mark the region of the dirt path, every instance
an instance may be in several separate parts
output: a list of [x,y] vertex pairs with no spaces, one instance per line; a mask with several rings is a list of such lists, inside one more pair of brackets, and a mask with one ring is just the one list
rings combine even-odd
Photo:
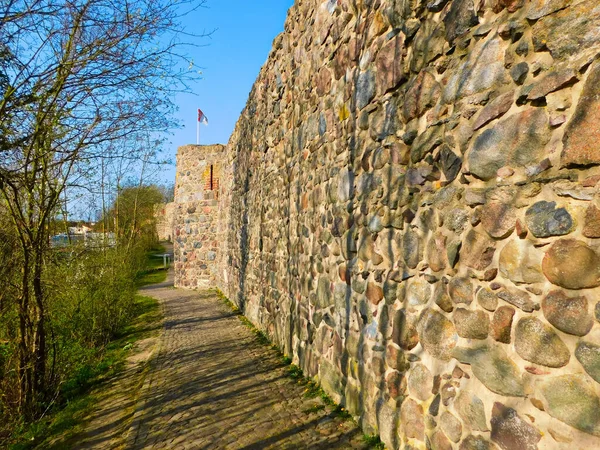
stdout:
[[214,294],[172,289],[172,273],[166,283],[146,287],[140,293],[160,299],[164,309],[165,322],[157,356],[153,359],[140,400],[137,404],[126,447],[140,449],[262,449],[273,448],[314,449],[363,448],[362,435],[353,422],[329,416],[327,411],[307,412],[321,399],[307,399],[303,397],[304,387],[288,377],[275,352],[257,342],[254,335]]

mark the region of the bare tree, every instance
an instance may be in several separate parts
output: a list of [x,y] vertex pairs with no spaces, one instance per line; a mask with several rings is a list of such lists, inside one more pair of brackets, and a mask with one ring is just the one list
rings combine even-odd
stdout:
[[203,0],[40,0],[0,0],[0,195],[19,242],[21,271],[18,297],[19,325],[19,403],[21,412],[26,419],[36,418],[39,402],[46,394],[47,322],[44,273],[49,244],[49,223],[61,202],[61,194],[70,182],[79,182],[99,167],[100,159],[124,157],[136,158],[136,154],[105,154],[111,142],[165,130],[173,125],[170,118],[174,108],[171,99],[174,92],[187,89],[187,82],[194,77],[194,71],[174,69],[188,63],[181,54],[180,19],[182,15],[203,5]]

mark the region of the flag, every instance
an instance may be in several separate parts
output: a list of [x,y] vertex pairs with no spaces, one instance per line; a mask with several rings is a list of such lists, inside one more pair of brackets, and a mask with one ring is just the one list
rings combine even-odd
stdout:
[[208,125],[208,120],[206,115],[199,109],[198,110],[198,122],[201,123]]

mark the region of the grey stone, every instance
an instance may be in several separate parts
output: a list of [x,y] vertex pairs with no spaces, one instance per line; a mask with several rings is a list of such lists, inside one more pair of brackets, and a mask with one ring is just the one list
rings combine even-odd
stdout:
[[473,435],[469,435],[462,441],[459,447],[459,450],[497,450],[497,446],[491,442],[486,440],[484,437],[477,435],[478,436]]
[[357,79],[356,90],[356,104],[359,110],[362,109],[370,103],[374,99],[376,91],[375,80],[375,76],[371,70],[369,70],[360,73]]
[[454,406],[460,417],[471,430],[476,431],[483,431],[481,432],[489,431],[484,405],[481,399],[474,394],[465,390],[461,392],[454,402]]
[[462,308],[458,308],[454,313],[454,323],[459,336],[470,339],[486,339],[489,331],[489,317],[484,311],[472,311]]
[[574,228],[574,224],[571,216],[565,208],[556,208],[556,202],[539,201],[527,209],[525,216],[526,223],[529,230],[535,237],[541,238],[555,236],[565,235],[571,232]]
[[461,251],[460,260],[467,266],[477,270],[483,270],[489,266],[493,259],[495,251],[495,242],[486,236],[472,229],[465,236]]
[[545,324],[538,319],[533,317],[525,317],[520,319],[516,326],[515,335],[515,351],[525,360],[548,367],[556,368],[565,366],[570,361],[570,352],[564,343],[551,327]]
[[534,108],[525,110],[519,113],[514,114],[502,120],[494,127],[486,130],[476,138],[472,147],[467,156],[468,167],[470,172],[477,177],[487,181],[495,177],[498,170],[504,166],[527,167],[539,161],[545,153],[544,148],[550,138],[547,115],[543,109]]
[[539,382],[538,391],[544,406],[544,410],[553,417],[577,429],[596,436],[600,436],[600,400],[597,395],[592,381],[584,375],[573,374],[544,378]]
[[471,281],[468,278],[456,277],[452,278],[448,285],[448,289],[450,297],[454,303],[459,304],[470,304],[473,300],[473,286]]
[[442,314],[432,309],[425,309],[421,315],[419,321],[418,331],[421,344],[426,351],[436,358],[447,361],[450,360],[452,350],[456,345],[458,338],[453,324]]
[[600,345],[589,342],[580,341],[575,351],[575,355],[577,359],[581,364],[585,370],[596,382],[600,383]]
[[491,391],[501,395],[513,397],[525,397],[525,392],[524,385],[521,374],[517,366],[507,355],[503,348],[497,345],[484,345],[474,348],[467,348],[457,347],[452,352],[452,356],[461,362],[471,365],[474,376],[486,386]]
[[466,61],[453,71],[449,79],[443,94],[444,102],[451,103],[461,98],[482,92],[492,87],[508,82],[503,64],[504,52],[500,38],[495,35],[490,38],[479,42],[469,53]]
[[485,309],[492,312],[496,310],[498,303],[498,299],[495,293],[488,288],[482,288],[477,292],[476,296],[478,303]]
[[462,434],[462,425],[460,421],[453,415],[446,411],[440,416],[440,425],[442,430],[451,441],[455,443],[459,442]]
[[451,43],[458,37],[464,34],[479,23],[476,13],[473,0],[453,0],[450,8],[444,19],[444,21],[446,28],[446,40]]
[[530,294],[524,291],[514,288],[510,288],[508,289],[504,289],[497,294],[499,298],[519,308],[525,312],[532,312],[535,310],[539,310],[540,308],[539,304],[531,300]]
[[510,74],[514,82],[519,85],[522,85],[525,81],[529,72],[529,65],[525,62],[521,62],[511,67]]
[[413,306],[422,305],[427,303],[431,295],[432,289],[430,284],[423,278],[414,278],[408,281],[408,287],[406,293],[406,300],[409,305]]
[[331,289],[330,282],[328,278],[323,276],[318,279],[317,292],[317,306],[320,308],[325,308],[332,305],[334,300],[332,294]]

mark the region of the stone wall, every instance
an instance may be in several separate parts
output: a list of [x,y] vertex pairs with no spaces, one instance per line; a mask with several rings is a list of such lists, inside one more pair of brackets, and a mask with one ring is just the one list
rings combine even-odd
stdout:
[[[221,193],[216,230],[216,284],[309,375],[318,377],[326,391],[358,417],[366,432],[377,432],[389,448],[471,449],[600,448],[600,199],[597,185],[600,180],[600,10],[598,0],[299,0],[289,11],[284,33],[277,37],[222,158]],[[193,280],[203,263],[191,260],[194,223],[215,214],[181,206],[179,278]],[[177,173],[201,173],[182,164]],[[200,187],[191,187],[183,197],[202,193]]]
[[174,210],[175,221],[174,230],[174,255],[175,287],[204,289],[215,286],[219,280],[220,273],[217,263],[217,256],[219,252],[219,176],[223,161],[225,147],[221,145],[204,146],[189,145],[178,148],[177,167],[175,187]]

